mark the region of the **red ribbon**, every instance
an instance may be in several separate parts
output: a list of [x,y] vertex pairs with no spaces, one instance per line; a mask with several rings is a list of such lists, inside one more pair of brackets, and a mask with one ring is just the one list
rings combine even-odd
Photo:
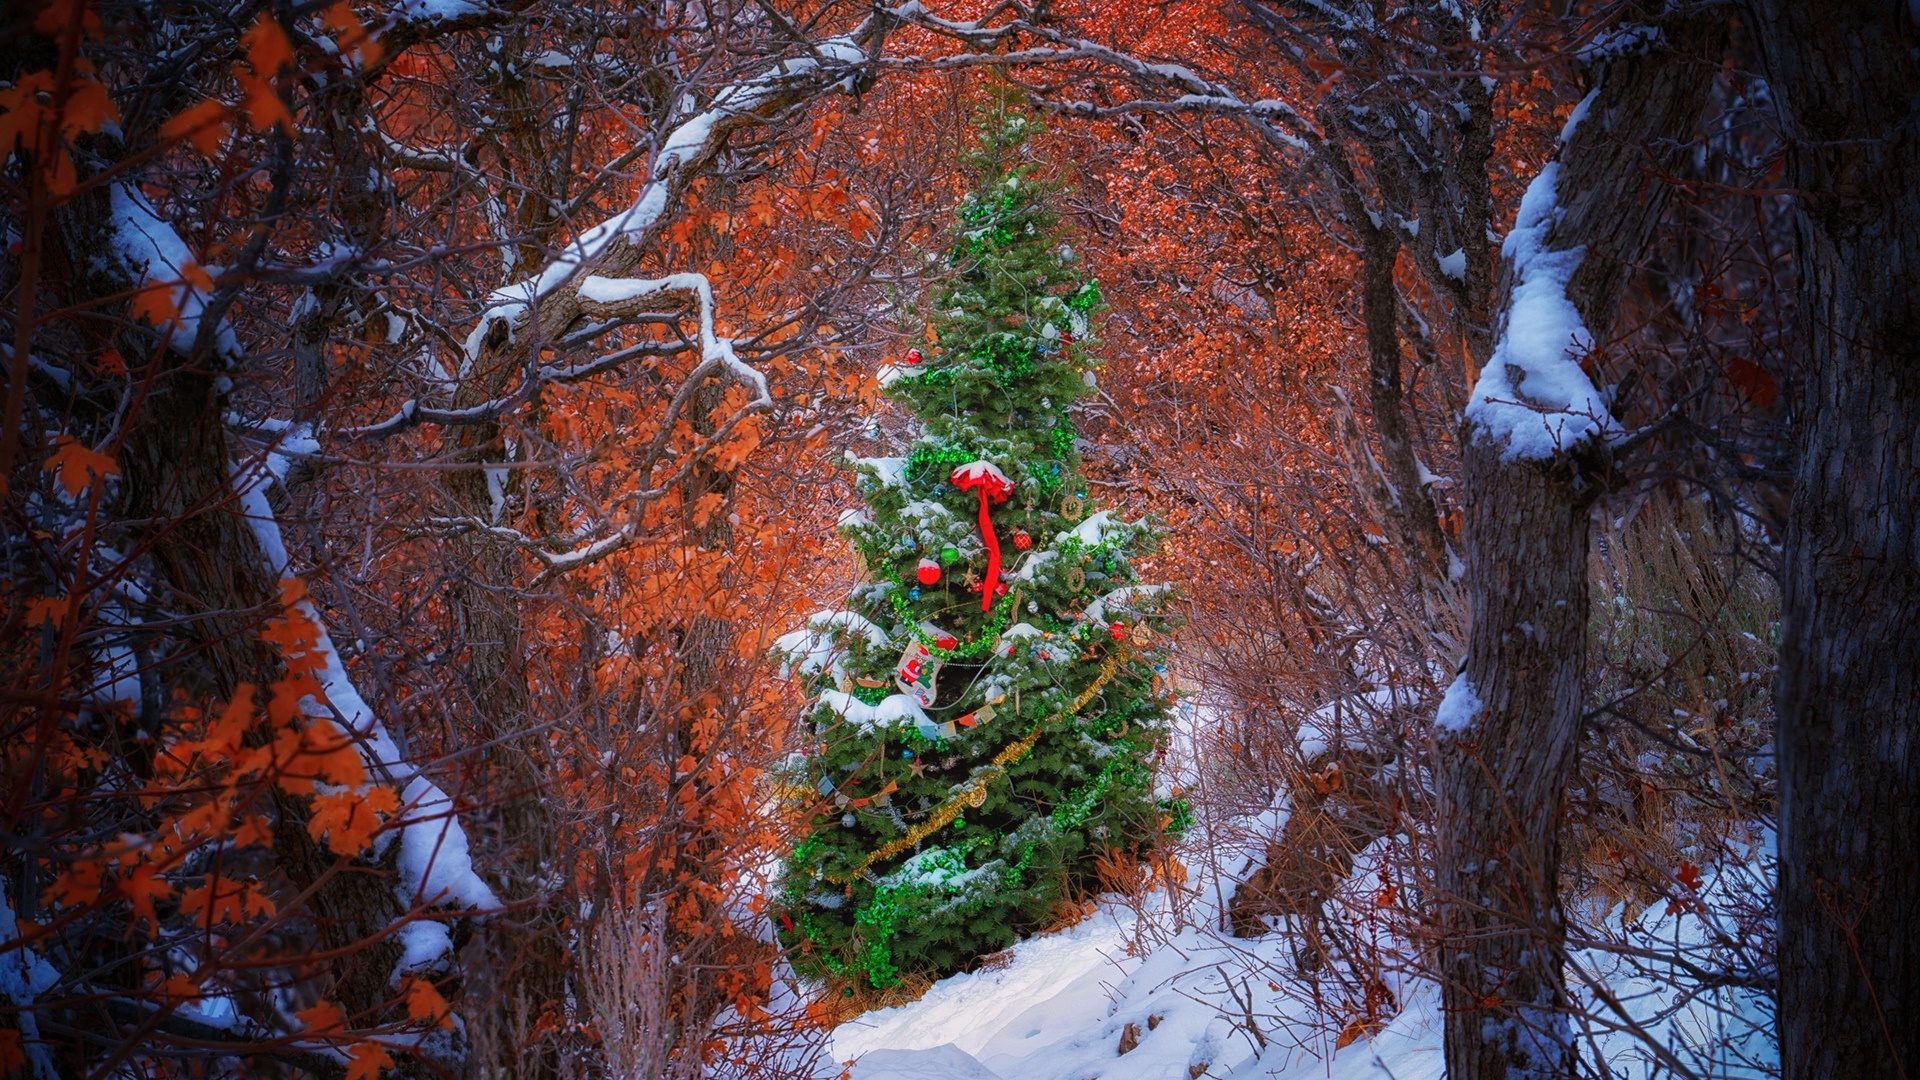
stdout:
[[1004,501],[1012,493],[1013,485],[992,463],[980,460],[955,468],[949,480],[961,491],[978,489],[979,497],[978,521],[989,556],[989,562],[982,590],[982,610],[990,612],[997,588],[1001,565],[1001,553],[990,515],[991,503]]

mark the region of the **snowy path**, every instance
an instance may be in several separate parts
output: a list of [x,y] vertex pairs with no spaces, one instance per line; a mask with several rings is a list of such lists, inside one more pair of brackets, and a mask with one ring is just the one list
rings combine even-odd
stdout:
[[[1104,904],[1098,914],[1070,930],[1020,943],[1004,968],[951,977],[937,984],[917,1003],[864,1015],[835,1030],[831,1052],[838,1062],[855,1061],[853,1080],[1182,1080],[1190,1077],[1367,1080],[1437,1080],[1442,1075],[1436,1003],[1430,993],[1415,992],[1415,999],[1383,1032],[1338,1051],[1266,977],[1283,944],[1277,934],[1258,941],[1234,941],[1188,929],[1137,957],[1127,955],[1137,917],[1125,907]],[[1244,1010],[1234,1000],[1252,998],[1260,1036],[1227,1018]],[[1138,1046],[1123,1056],[1117,1050],[1128,1023],[1138,1030]],[[1299,1027],[1281,1030],[1271,1017],[1301,1015]]]

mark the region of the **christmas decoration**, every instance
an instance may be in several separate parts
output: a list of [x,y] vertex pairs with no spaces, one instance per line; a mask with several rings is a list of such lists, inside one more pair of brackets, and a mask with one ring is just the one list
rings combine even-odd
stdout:
[[[1164,656],[1135,646],[1129,629],[1164,618],[1165,592],[1137,580],[1133,562],[1158,538],[1156,529],[1087,507],[1074,430],[1075,401],[1088,393],[1099,291],[1081,273],[1057,230],[1058,187],[1042,178],[1027,143],[1032,122],[996,102],[972,158],[981,179],[960,206],[948,283],[927,308],[936,312],[924,352],[886,380],[886,393],[912,410],[914,440],[894,457],[853,459],[865,511],[845,516],[840,529],[871,569],[838,610],[819,614],[777,646],[795,670],[815,680],[805,746],[779,787],[805,834],[786,859],[769,919],[799,974],[873,988],[959,971],[1050,922],[1060,901],[1098,889],[1098,859],[1147,855],[1185,808],[1154,796],[1154,769],[1169,723],[1153,672]],[[1004,567],[1001,540],[1030,555]]]
[[989,557],[982,592],[982,611],[989,611],[996,592],[1001,564],[1001,553],[990,515],[991,504],[1004,501],[1013,492],[1013,484],[996,466],[984,460],[975,460],[954,470],[949,480],[960,490],[979,492],[979,526]]

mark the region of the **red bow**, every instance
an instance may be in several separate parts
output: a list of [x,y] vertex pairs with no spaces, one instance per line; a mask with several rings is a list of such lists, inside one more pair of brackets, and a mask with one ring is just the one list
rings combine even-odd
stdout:
[[994,465],[984,460],[977,460],[955,468],[949,481],[962,491],[979,490],[979,524],[989,555],[989,562],[982,590],[982,611],[991,611],[1001,567],[1001,554],[990,516],[990,504],[1005,501],[1014,489],[1013,483]]

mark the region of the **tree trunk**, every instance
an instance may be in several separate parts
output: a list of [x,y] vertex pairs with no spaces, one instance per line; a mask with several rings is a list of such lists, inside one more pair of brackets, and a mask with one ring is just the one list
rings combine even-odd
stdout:
[[[1447,1074],[1455,1079],[1569,1077],[1576,1066],[1564,979],[1564,923],[1558,887],[1558,822],[1582,714],[1589,596],[1587,577],[1589,509],[1614,469],[1611,450],[1589,437],[1541,459],[1509,455],[1507,441],[1478,428],[1471,415],[1462,433],[1467,581],[1471,623],[1465,667],[1443,708],[1436,743],[1438,800],[1437,877]],[[1597,342],[1605,342],[1629,272],[1661,217],[1666,190],[1641,172],[1647,154],[1668,155],[1693,132],[1726,30],[1709,16],[1664,21],[1664,47],[1612,60],[1590,71],[1598,92],[1559,155],[1554,217],[1544,227],[1545,252],[1585,251],[1566,284],[1566,295]],[[1515,267],[1507,263],[1501,290],[1501,323],[1512,317]],[[1467,694],[1478,695],[1478,710],[1464,707]],[[1491,364],[1506,363],[1497,347]]]
[[[1435,508],[1424,484],[1406,420],[1399,327],[1400,299],[1394,276],[1400,244],[1388,230],[1376,227],[1368,234],[1363,252],[1363,312],[1369,355],[1369,396],[1375,429],[1380,439],[1384,469],[1392,488],[1390,515],[1400,534],[1396,539],[1418,571],[1424,596],[1448,592],[1448,549]],[[1437,616],[1447,604],[1428,604],[1430,613]]]
[[1802,194],[1797,226],[1798,354],[1805,359],[1798,471],[1787,527],[1778,699],[1781,798],[1778,968],[1779,1036],[1786,1080],[1837,1077],[1913,1077],[1920,1068],[1920,953],[1912,937],[1920,921],[1920,511],[1920,211],[1920,135],[1914,131],[1920,76],[1914,18],[1905,4],[1812,5],[1760,0],[1755,12],[1764,61],[1788,143],[1788,184]]
[[[229,475],[231,456],[225,425],[226,406],[204,365],[182,364],[158,379],[139,423],[132,426],[120,457],[128,495],[125,517],[152,522],[151,551],[179,608],[193,615],[194,635],[202,647],[197,666],[209,676],[196,690],[212,699],[230,698],[246,682],[260,688],[282,677],[281,657],[258,636],[265,620],[279,613],[279,595],[262,553],[236,502]],[[372,1016],[391,997],[387,978],[401,955],[392,937],[380,938],[402,913],[394,895],[390,862],[375,874],[361,866],[327,876],[339,861],[308,832],[309,811],[303,800],[274,789],[274,845],[279,865],[296,893],[326,879],[306,900],[323,950],[342,954],[330,967],[335,981],[330,995],[349,1015]]]

